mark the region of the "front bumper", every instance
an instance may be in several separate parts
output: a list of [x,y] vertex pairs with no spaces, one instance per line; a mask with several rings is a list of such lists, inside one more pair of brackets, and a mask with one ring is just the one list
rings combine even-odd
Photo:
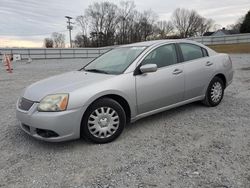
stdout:
[[[38,112],[37,109],[38,103],[34,103],[28,111],[24,111],[18,108],[17,104],[16,111],[16,116],[20,123],[20,127],[27,133],[32,136],[38,139],[53,142],[57,142],[71,140],[76,139],[80,137],[80,131],[81,121],[83,114],[86,109],[85,107],[58,112]],[[51,134],[43,134],[47,131],[47,132]]]

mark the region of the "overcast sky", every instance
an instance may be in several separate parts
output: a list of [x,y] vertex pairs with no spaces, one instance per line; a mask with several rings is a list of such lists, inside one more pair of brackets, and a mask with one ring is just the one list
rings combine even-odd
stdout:
[[[74,17],[83,14],[88,5],[94,2],[90,0],[0,0],[0,47],[6,46],[41,47],[43,43],[43,39],[50,36],[52,32],[61,32],[66,34],[66,38],[68,41],[68,34],[66,28],[66,21],[64,17],[66,15]],[[195,9],[199,14],[207,18],[212,18],[218,24],[224,27],[235,22],[250,9],[250,0],[168,0],[134,0],[137,9],[140,11],[151,9],[159,15],[159,19],[169,20],[173,11],[177,8]],[[76,27],[73,34],[77,33],[77,29]],[[100,2],[104,0],[95,0],[95,2]],[[108,0],[117,3],[120,1]]]

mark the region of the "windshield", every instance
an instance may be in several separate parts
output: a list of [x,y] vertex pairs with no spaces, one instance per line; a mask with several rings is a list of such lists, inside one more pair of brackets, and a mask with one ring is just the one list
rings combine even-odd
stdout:
[[146,47],[124,47],[120,48],[117,48],[110,51],[104,54],[93,61],[84,68],[85,71],[98,72],[98,73],[115,74],[119,74],[123,73],[126,69]]

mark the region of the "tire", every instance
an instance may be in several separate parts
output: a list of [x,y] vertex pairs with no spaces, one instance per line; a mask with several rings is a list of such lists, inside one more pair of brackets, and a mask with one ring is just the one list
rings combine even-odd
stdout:
[[88,107],[88,108],[83,117],[81,127],[81,135],[88,140],[92,142],[102,144],[110,142],[116,139],[122,132],[126,123],[126,117],[125,112],[121,105],[119,103],[112,99],[108,98],[103,98],[96,101]]
[[213,107],[214,107],[220,104],[221,100],[223,99],[225,86],[224,82],[218,77],[214,77],[211,81],[207,89],[205,99],[204,98],[203,102],[206,106]]

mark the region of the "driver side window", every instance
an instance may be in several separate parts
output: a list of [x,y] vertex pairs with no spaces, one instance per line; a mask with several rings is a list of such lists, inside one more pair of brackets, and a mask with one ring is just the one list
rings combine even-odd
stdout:
[[157,48],[148,54],[142,62],[142,65],[149,64],[156,64],[158,68],[159,68],[175,64],[177,63],[177,56],[174,44],[169,44]]

